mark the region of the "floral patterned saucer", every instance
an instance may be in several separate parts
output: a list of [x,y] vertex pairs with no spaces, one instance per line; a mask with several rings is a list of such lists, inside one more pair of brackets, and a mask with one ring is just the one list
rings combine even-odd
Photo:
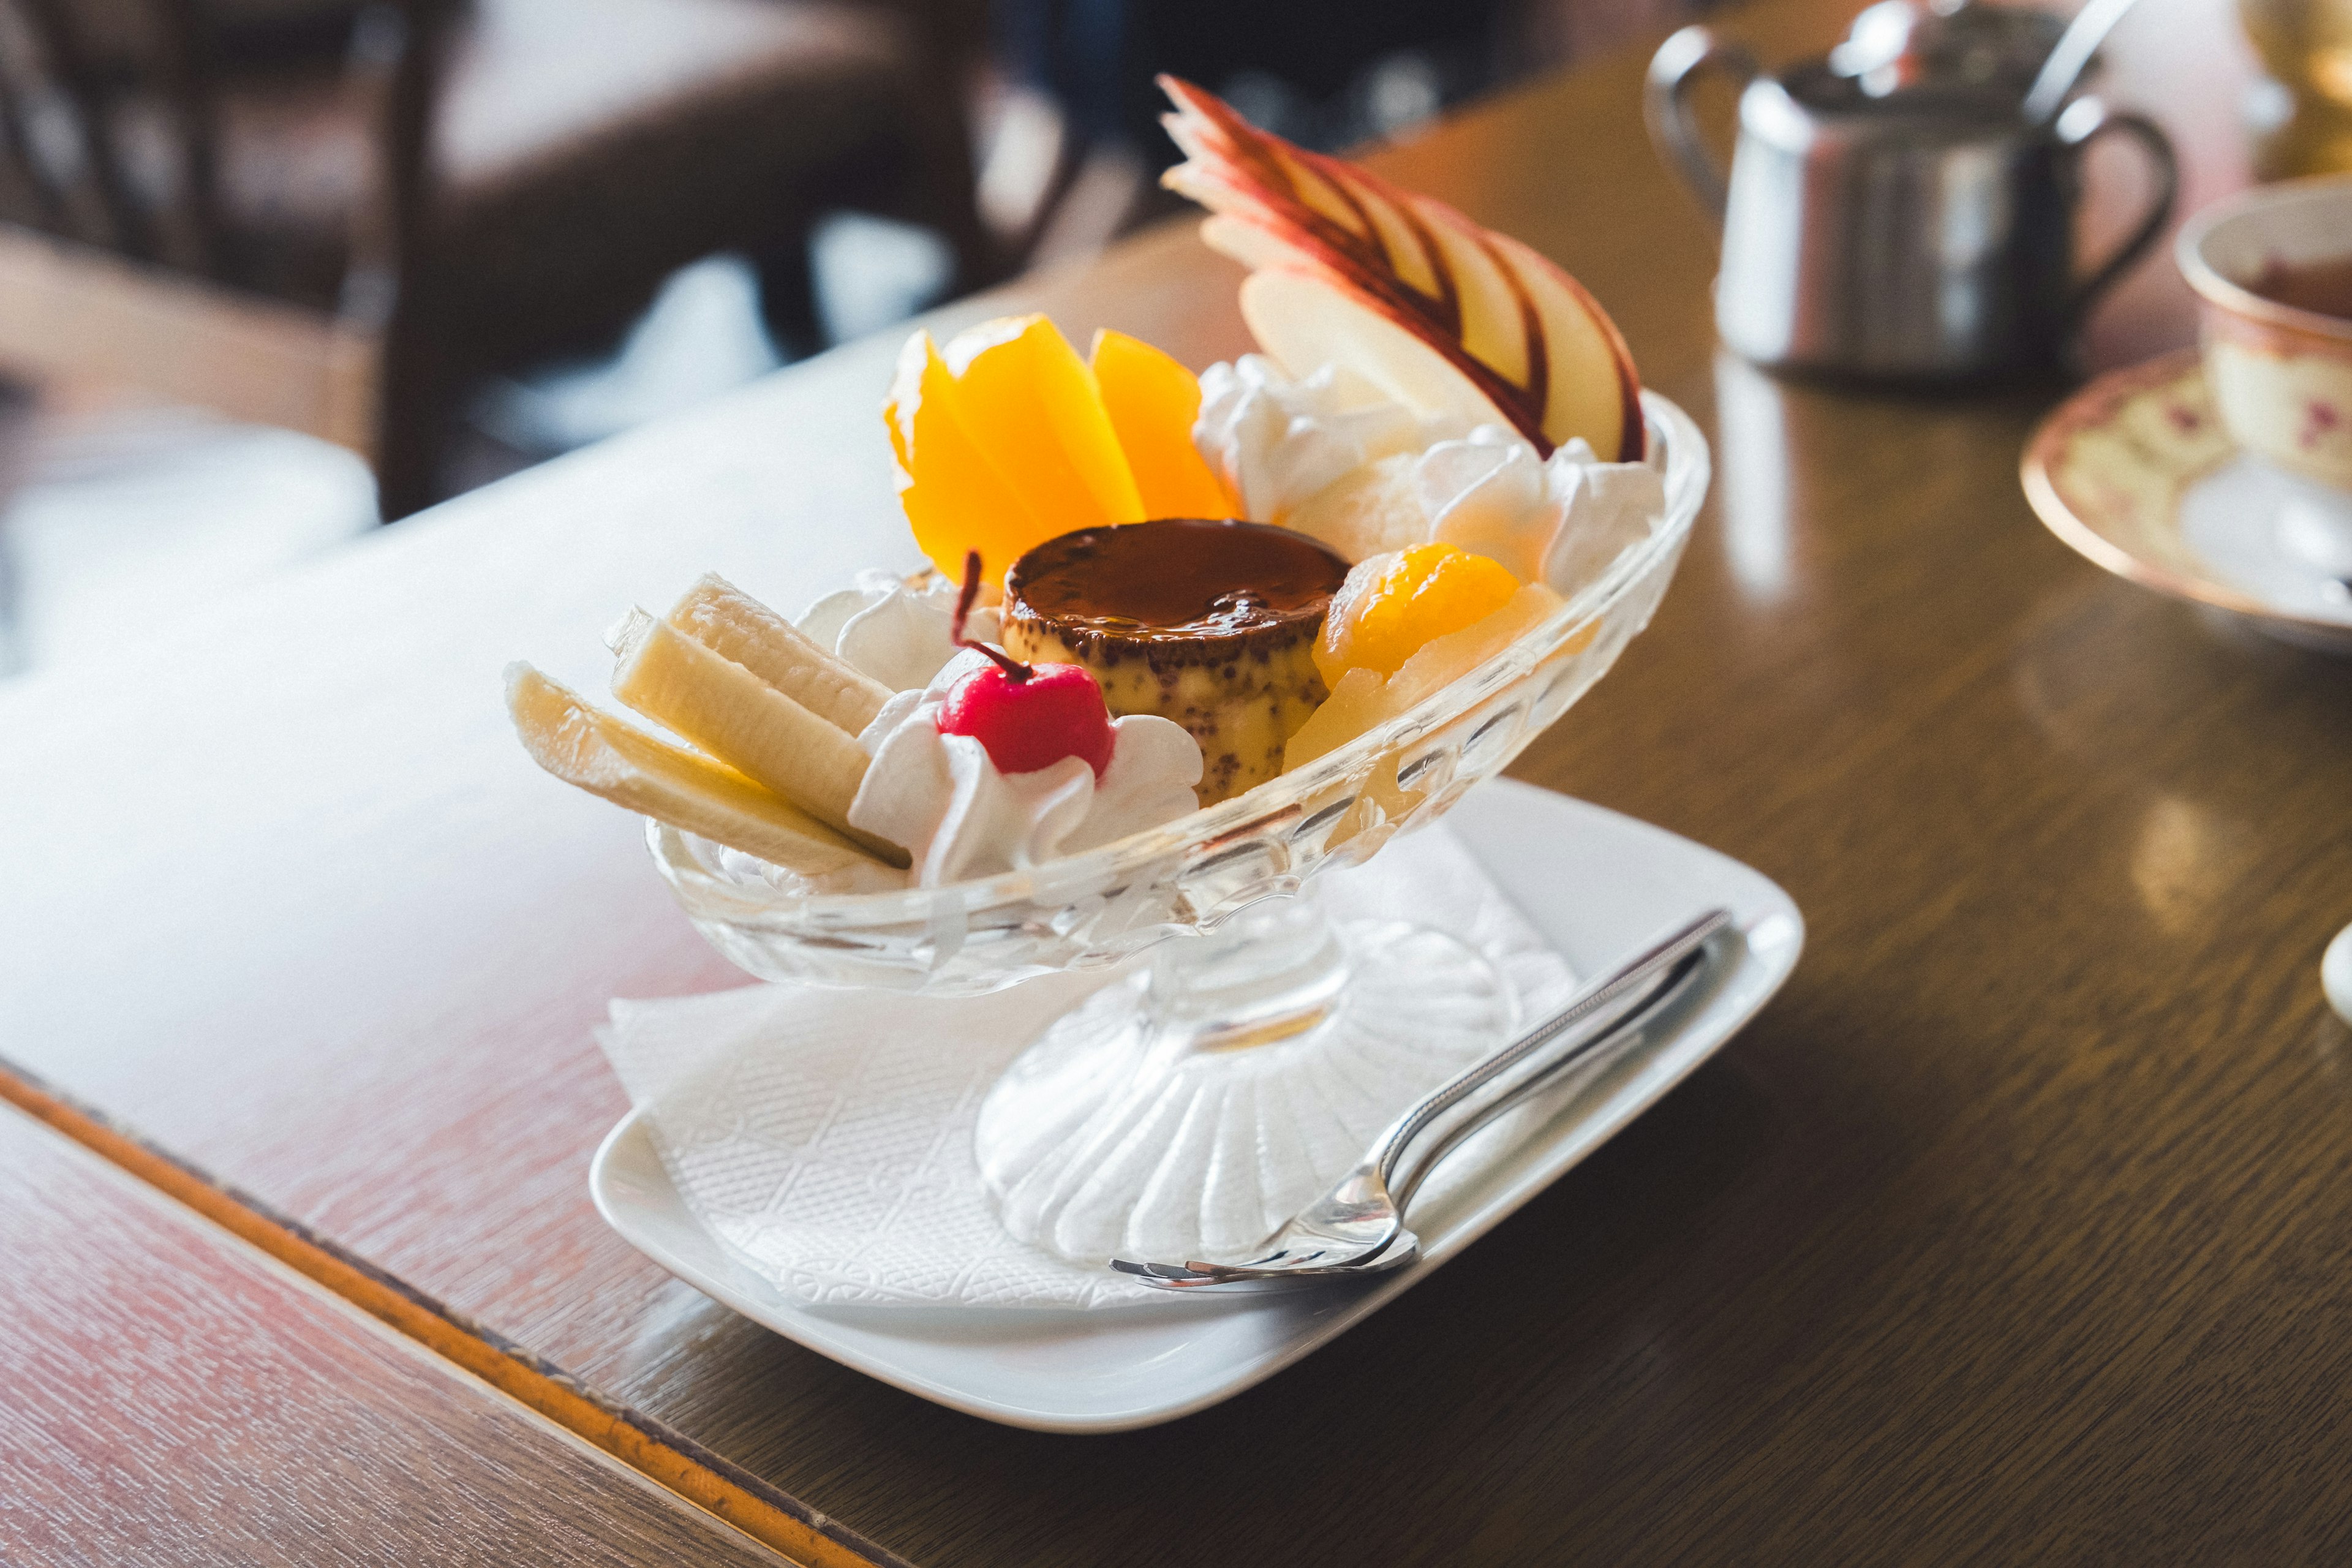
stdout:
[[2051,414],[2028,441],[2021,469],[2025,493],[2042,521],[2066,544],[2105,570],[2161,593],[2235,614],[2273,636],[2327,651],[2352,653],[2352,583],[2317,569],[2291,545],[2305,511],[2350,504],[2281,474],[2239,450],[2216,413],[2198,352],[2191,349],[2098,377]]

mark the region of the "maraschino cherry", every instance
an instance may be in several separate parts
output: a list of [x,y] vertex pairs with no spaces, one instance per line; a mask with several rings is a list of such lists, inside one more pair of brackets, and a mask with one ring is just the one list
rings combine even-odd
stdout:
[[1000,772],[1009,774],[1034,772],[1072,755],[1087,761],[1099,782],[1110,764],[1116,738],[1099,686],[1091,673],[1079,665],[1056,663],[1024,664],[991,647],[965,637],[965,623],[981,586],[982,556],[967,552],[963,584],[950,635],[957,645],[982,652],[992,662],[961,678],[948,692],[936,721],[940,732],[976,738]]

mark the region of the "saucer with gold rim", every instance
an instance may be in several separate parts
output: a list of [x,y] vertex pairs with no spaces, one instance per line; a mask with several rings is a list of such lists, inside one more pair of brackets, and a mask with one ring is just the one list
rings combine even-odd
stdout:
[[2239,449],[2218,416],[2198,351],[2187,350],[2095,378],[2046,417],[2027,443],[2021,465],[2022,488],[2039,518],[2067,545],[2107,572],[2168,595],[2236,615],[2282,640],[2336,653],[2352,653],[2352,583],[2318,570],[2291,544],[2299,510],[2315,505],[2308,489]]

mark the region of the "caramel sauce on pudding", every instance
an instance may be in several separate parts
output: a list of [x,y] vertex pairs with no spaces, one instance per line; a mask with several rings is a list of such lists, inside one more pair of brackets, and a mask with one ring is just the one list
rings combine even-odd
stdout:
[[1113,715],[1156,714],[1186,727],[1203,749],[1202,805],[1213,805],[1279,773],[1286,742],[1328,694],[1311,657],[1333,595],[1346,579],[1349,563],[1312,538],[1290,530],[1242,521],[1165,520],[1076,531],[1040,544],[1016,561],[1005,578],[1003,636],[1006,650],[1024,661],[1080,663],[1095,675]]
[[2274,258],[2266,262],[2260,273],[2244,286],[2252,292],[2281,304],[2352,323],[2352,255],[2318,260],[2289,263]]
[[1193,645],[1197,658],[1220,657],[1224,643],[1263,629],[1311,622],[1318,626],[1348,570],[1348,563],[1317,541],[1290,530],[1244,521],[1164,520],[1076,531],[1047,542],[1019,558],[1005,579],[1008,621],[1025,618],[1046,622],[1063,636],[1120,643]]

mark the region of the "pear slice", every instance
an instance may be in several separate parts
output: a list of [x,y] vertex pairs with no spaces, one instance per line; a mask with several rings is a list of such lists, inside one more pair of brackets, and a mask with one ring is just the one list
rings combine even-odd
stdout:
[[893,694],[890,689],[851,668],[775,612],[714,574],[707,574],[689,589],[666,616],[669,625],[721,657],[745,668],[774,689],[854,736],[864,731]]
[[1288,740],[1286,748],[1282,771],[1289,772],[1351,741],[1393,714],[1383,700],[1389,678],[1378,670],[1359,667],[1347,669],[1330,689],[1329,695]]
[[997,463],[1000,476],[1028,501],[1031,511],[1054,524],[1044,538],[1093,524],[1132,522],[1144,518],[1140,496],[1091,372],[1051,320],[1042,314],[997,318],[963,330],[939,351],[956,384],[960,417],[975,443]]
[[1524,584],[1507,603],[1469,626],[1430,640],[1408,658],[1389,681],[1384,696],[1389,716],[1398,715],[1498,654],[1563,605],[1564,599],[1544,584]]
[[531,758],[550,774],[613,803],[815,879],[876,864],[872,858],[823,824],[742,775],[692,751],[663,742],[593,708],[526,663],[515,663],[506,668],[507,703],[519,737]]
[[1426,542],[1432,525],[1423,502],[1416,470],[1419,453],[1395,453],[1353,470],[1318,489],[1306,500],[1269,520],[1318,540],[1351,563]]
[[870,760],[865,751],[841,729],[767,684],[751,670],[696,641],[668,624],[639,612],[620,631],[613,692],[625,705],[677,733],[892,864],[905,866],[908,858],[903,848],[850,826],[847,814]]

